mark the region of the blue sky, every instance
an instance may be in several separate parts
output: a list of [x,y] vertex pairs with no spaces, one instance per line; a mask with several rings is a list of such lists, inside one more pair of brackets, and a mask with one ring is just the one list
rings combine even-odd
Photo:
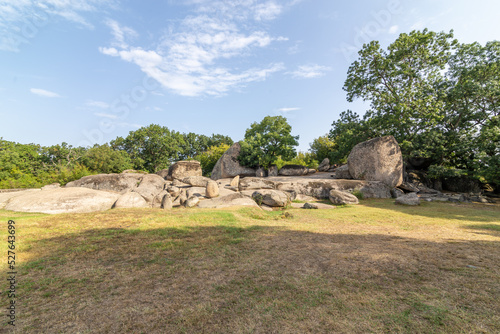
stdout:
[[342,110],[351,109],[363,115],[366,107],[362,102],[347,103],[342,87],[349,67],[363,43],[378,39],[385,47],[401,33],[426,28],[436,31],[453,31],[460,42],[484,42],[500,39],[500,3],[494,0],[458,1],[438,1],[368,0],[352,1],[314,0],[146,0],[142,1],[98,0],[0,0],[0,137],[11,141],[49,145],[66,142],[76,146],[100,144],[152,123],[159,124],[178,131],[206,134],[221,133],[240,141],[251,123],[270,115],[282,115],[287,117],[295,135],[300,135],[300,150],[306,151],[314,138],[327,133]]

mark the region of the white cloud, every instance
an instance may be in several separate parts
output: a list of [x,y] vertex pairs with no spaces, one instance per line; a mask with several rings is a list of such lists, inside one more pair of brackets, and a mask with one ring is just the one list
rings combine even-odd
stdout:
[[[281,63],[272,63],[253,68],[241,68],[241,58],[254,56],[256,52],[276,42],[288,40],[284,37],[270,35],[258,24],[258,20],[271,20],[281,13],[282,7],[273,2],[259,3],[255,0],[217,1],[196,0],[196,15],[188,15],[176,26],[172,27],[161,39],[155,48],[147,49],[126,45],[124,28],[114,21],[109,24],[116,42],[109,46],[99,48],[101,53],[117,57],[137,65],[140,69],[172,92],[184,96],[222,95],[230,90],[252,82],[264,80],[273,73],[285,69]],[[131,28],[127,33],[133,35]]]
[[104,113],[94,113],[95,116],[106,118],[112,119],[116,119],[119,117],[116,115]]
[[28,0],[2,0],[0,3],[0,50],[17,52],[22,44],[28,43],[31,39],[35,38],[39,31],[50,22],[52,22],[58,18],[73,22],[83,27],[93,29],[92,23],[85,18],[84,14],[100,12],[108,8],[114,8],[118,0],[40,0],[36,1]]
[[310,65],[305,65],[299,66],[297,70],[287,73],[290,74],[296,78],[317,78],[326,75],[326,72],[331,71],[330,67],[313,64],[308,64]]
[[391,34],[395,34],[399,31],[399,27],[398,25],[394,25],[389,28],[389,33]]
[[112,34],[114,38],[112,45],[119,47],[124,48],[128,46],[126,42],[127,39],[132,39],[138,37],[138,35],[136,31],[128,27],[122,26],[115,20],[108,19],[105,24],[112,30]]
[[294,111],[297,111],[301,109],[297,107],[284,107],[286,108],[281,108],[277,110],[282,113],[286,113]]
[[108,103],[100,101],[88,100],[85,105],[89,107],[101,108],[102,109],[107,109],[110,107]]
[[30,91],[32,93],[39,96],[44,97],[53,98],[57,98],[62,97],[58,94],[47,90],[35,88],[31,88]]

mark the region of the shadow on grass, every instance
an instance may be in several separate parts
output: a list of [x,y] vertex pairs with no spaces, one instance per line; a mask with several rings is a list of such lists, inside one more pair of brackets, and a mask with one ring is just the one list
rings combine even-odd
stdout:
[[462,226],[462,228],[470,229],[474,230],[481,231],[480,234],[484,234],[491,235],[496,237],[500,237],[500,223],[498,224],[490,224],[474,225],[470,225]]
[[97,229],[36,241],[30,249],[39,256],[19,266],[19,307],[22,311],[18,327],[26,332],[78,332],[107,333],[130,332],[165,333],[199,332],[214,333],[389,332],[459,332],[492,331],[500,325],[500,314],[498,282],[500,278],[499,265],[500,261],[499,242],[471,241],[437,242],[379,234],[360,235],[350,234],[327,234],[288,230],[284,227],[252,226],[246,228],[223,226],[197,226],[182,228],[160,228],[148,230],[115,228]]
[[450,219],[462,221],[471,221],[487,223],[496,223],[500,221],[500,206],[495,206],[480,204],[464,203],[460,204],[444,202],[423,202],[418,206],[407,206],[395,204],[393,199],[368,199],[361,202],[364,206],[375,208],[392,210],[402,213],[413,215],[417,215],[431,218],[446,219]]

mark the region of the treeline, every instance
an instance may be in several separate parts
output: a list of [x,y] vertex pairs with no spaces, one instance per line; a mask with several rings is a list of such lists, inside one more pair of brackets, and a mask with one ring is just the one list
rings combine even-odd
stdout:
[[153,173],[169,166],[172,162],[182,159],[188,159],[204,157],[206,163],[210,162],[207,158],[208,152],[216,150],[226,149],[234,142],[230,137],[216,134],[208,136],[191,133],[182,133],[170,130],[166,127],[153,124],[131,132],[126,138],[119,137],[108,143],[87,148],[81,147],[74,147],[65,143],[46,147],[36,144],[20,144],[0,139],[0,188],[21,188],[38,187],[57,182],[63,184],[80,178],[87,175],[102,173],[119,173],[128,169],[138,170]]

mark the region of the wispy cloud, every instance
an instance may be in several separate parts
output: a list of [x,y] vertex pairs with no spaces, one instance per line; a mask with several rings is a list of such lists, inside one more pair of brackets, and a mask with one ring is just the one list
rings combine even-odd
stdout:
[[95,26],[84,16],[89,13],[101,12],[106,9],[115,7],[118,0],[40,0],[36,1],[28,0],[4,0],[0,2],[0,50],[7,51],[19,51],[20,46],[36,36],[39,30],[58,18],[73,22],[83,27],[91,29]]
[[286,108],[281,108],[277,110],[282,113],[286,113],[294,111],[297,111],[301,109],[297,107],[284,107]]
[[87,106],[93,108],[107,109],[111,106],[108,103],[101,101],[88,100],[85,104]]
[[97,112],[93,114],[96,116],[105,118],[114,119],[118,119],[118,116],[116,115],[104,113],[97,113]]
[[145,48],[127,45],[121,32],[126,31],[115,22],[110,25],[116,42],[108,47],[100,47],[100,53],[117,57],[137,65],[147,74],[175,94],[186,96],[218,96],[249,83],[264,80],[272,74],[284,69],[283,63],[278,62],[265,64],[254,68],[242,68],[244,58],[255,56],[258,51],[267,48],[273,43],[288,40],[281,36],[271,36],[260,22],[276,18],[283,11],[283,6],[277,4],[273,1],[263,2],[252,0],[224,1],[193,0],[195,7],[192,15],[187,16],[162,37],[155,48]]
[[330,67],[318,65],[316,64],[310,64],[306,65],[298,66],[297,70],[287,73],[290,74],[296,78],[316,78],[324,76],[328,72],[332,70]]
[[44,97],[53,98],[57,98],[61,97],[60,95],[54,92],[42,89],[36,88],[31,88],[30,91],[32,93],[39,96]]
[[107,19],[105,23],[111,30],[114,39],[111,45],[122,48],[126,48],[128,45],[126,41],[129,39],[133,39],[138,37],[137,32],[131,28],[124,26],[120,25],[117,21],[111,19]]

